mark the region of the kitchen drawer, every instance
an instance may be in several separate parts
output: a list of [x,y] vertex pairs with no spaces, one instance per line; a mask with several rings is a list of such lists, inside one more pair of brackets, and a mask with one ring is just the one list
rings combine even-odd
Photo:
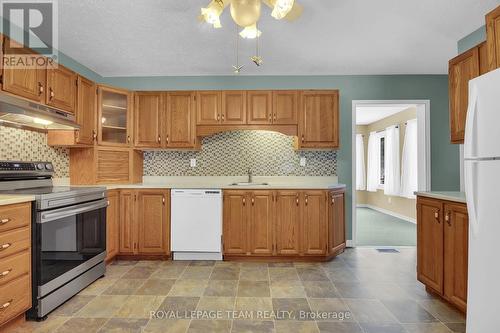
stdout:
[[31,263],[29,250],[24,250],[26,251],[20,253],[0,260],[0,286],[2,286],[18,277],[22,275],[30,272]]
[[17,228],[29,225],[31,221],[31,203],[22,203],[18,204],[0,206],[0,233]]
[[23,228],[7,232],[0,233],[0,262],[4,258],[9,256],[20,252],[24,250],[30,249],[31,245],[30,227],[23,227]]
[[31,307],[31,295],[30,274],[26,274],[4,285],[0,285],[0,325],[1,325],[23,313]]

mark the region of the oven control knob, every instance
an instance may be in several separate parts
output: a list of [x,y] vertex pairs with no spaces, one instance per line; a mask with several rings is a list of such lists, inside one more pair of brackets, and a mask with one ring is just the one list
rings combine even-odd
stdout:
[[52,170],[53,169],[52,164],[48,164],[50,163],[46,164],[45,163],[45,168],[48,170]]
[[44,164],[40,163],[38,164],[36,165],[38,166],[36,166],[38,170],[43,170],[45,168]]

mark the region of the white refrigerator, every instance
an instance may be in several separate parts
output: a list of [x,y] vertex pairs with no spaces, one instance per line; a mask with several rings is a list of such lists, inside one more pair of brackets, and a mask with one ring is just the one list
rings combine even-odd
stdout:
[[465,168],[465,188],[469,219],[468,293],[467,302],[467,333],[487,333],[500,332],[500,313],[499,309],[500,291],[500,68],[470,81],[469,86],[469,103],[467,115],[464,146]]

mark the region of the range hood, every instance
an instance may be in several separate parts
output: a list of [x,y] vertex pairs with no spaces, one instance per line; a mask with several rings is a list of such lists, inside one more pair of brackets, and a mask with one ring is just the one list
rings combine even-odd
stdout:
[[40,104],[12,96],[4,93],[0,93],[0,126],[3,123],[8,123],[24,127],[35,128],[41,130],[57,129],[62,130],[73,130],[79,128],[74,115]]

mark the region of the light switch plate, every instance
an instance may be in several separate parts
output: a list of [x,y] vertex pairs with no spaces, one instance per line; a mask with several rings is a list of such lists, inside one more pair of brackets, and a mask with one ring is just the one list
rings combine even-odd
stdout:
[[191,168],[195,168],[197,164],[197,162],[195,158],[191,158],[193,159],[190,159],[190,166]]
[[300,166],[304,167],[306,166],[306,162],[307,162],[305,157],[301,157],[300,160]]

